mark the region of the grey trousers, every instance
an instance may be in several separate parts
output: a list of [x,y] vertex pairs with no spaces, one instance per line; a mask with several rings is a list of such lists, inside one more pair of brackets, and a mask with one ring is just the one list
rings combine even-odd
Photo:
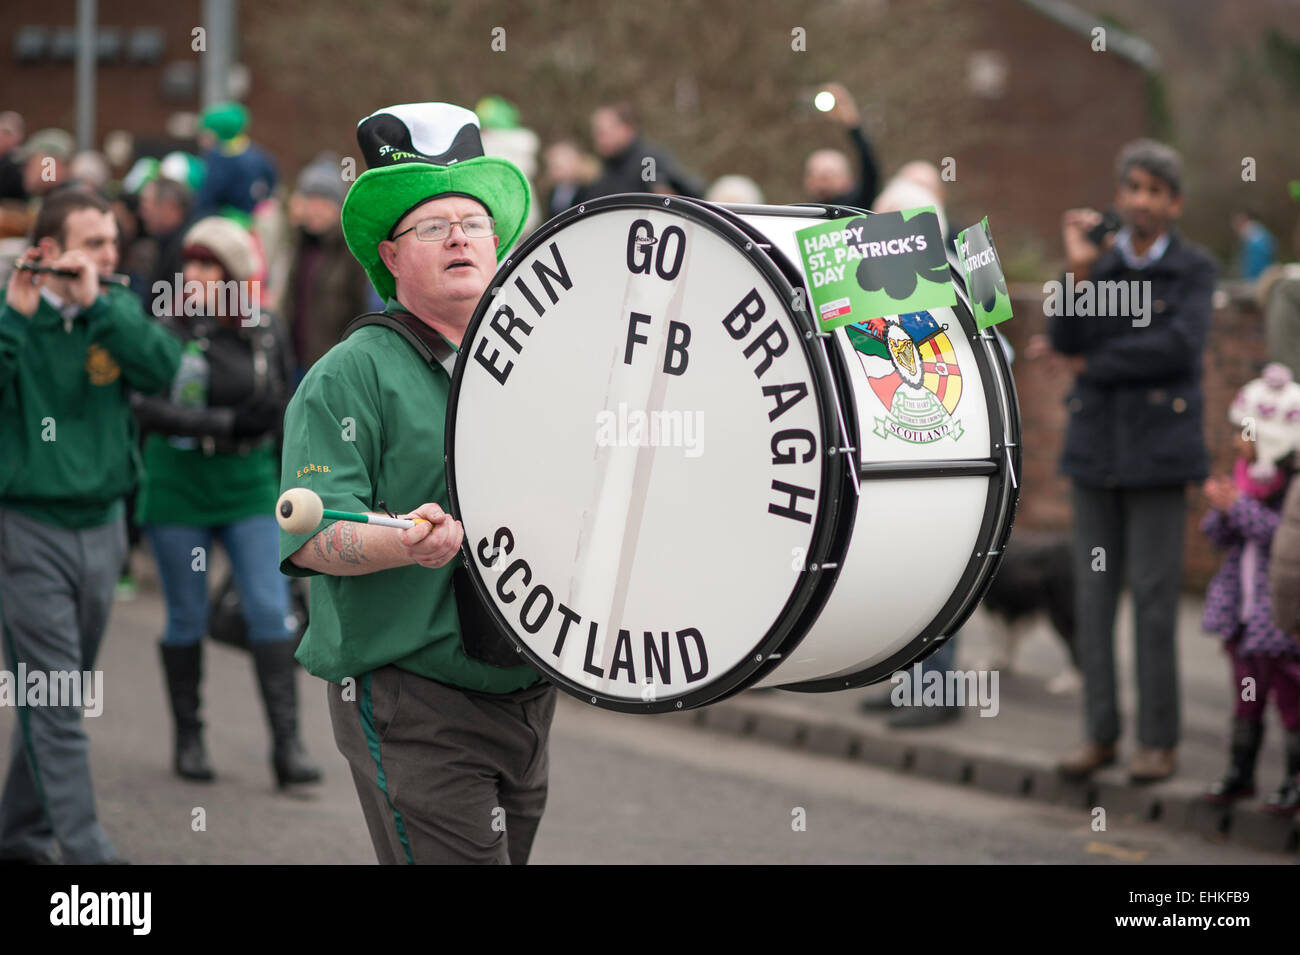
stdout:
[[526,864],[547,800],[549,730],[556,703],[556,689],[548,685],[501,696],[464,692],[389,665],[357,678],[352,700],[346,699],[348,687],[326,683],[330,715],[338,748],[348,761],[378,860],[382,864]]
[[[11,510],[0,509],[0,612],[6,668],[15,675],[21,662],[28,671],[92,671],[104,635],[127,544],[124,519],[98,527],[73,531],[49,525]],[[89,741],[84,730],[81,707],[40,705],[19,707],[0,807],[0,857],[51,856],[57,844],[64,864],[93,864],[113,859],[117,855],[96,817],[89,761]]]
[[1186,499],[1185,486],[1132,489],[1103,489],[1074,484],[1072,492],[1074,512],[1073,552],[1076,587],[1076,635],[1084,681],[1086,738],[1100,744],[1114,744],[1121,734],[1116,681],[1114,628],[1118,599],[1125,582],[1131,590],[1134,606],[1138,702],[1137,738],[1141,747],[1174,748],[1180,739],[1180,711],[1177,666],[1177,626],[1182,577]]

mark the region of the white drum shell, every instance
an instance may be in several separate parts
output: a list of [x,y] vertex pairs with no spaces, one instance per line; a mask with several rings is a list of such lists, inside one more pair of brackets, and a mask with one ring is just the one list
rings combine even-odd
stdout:
[[[745,591],[742,563],[770,576],[773,595],[788,594],[797,574],[838,574],[822,609],[802,636],[787,636],[783,653],[750,686],[861,685],[863,672],[926,649],[916,642],[971,581],[973,561],[989,561],[1009,528],[1015,498],[995,504],[1001,473],[970,473],[957,476],[863,476],[858,499],[840,506],[838,522],[852,521],[848,543],[835,568],[789,568],[789,553],[809,543],[797,530],[758,555],[753,544],[716,539],[675,542],[663,527],[643,526],[628,542],[625,491],[646,478],[644,458],[633,449],[590,448],[590,419],[560,423],[553,438],[524,434],[521,457],[538,462],[526,475],[493,466],[490,451],[464,455],[452,470],[472,508],[461,515],[470,549],[499,522],[496,514],[485,520],[484,499],[533,494],[539,503],[564,497],[564,478],[547,470],[548,452],[589,461],[592,505],[555,514],[557,534],[574,560],[550,560],[558,597],[621,609],[639,558],[660,561],[680,543],[684,578],[716,575],[716,607],[695,603],[692,613],[716,629],[739,628],[757,647],[783,599],[738,607],[727,595]],[[899,385],[887,407],[880,357],[863,358],[842,328],[819,340],[845,374],[834,377],[838,395],[821,414],[836,419],[830,431],[847,434],[847,421],[855,416],[859,432],[849,460],[867,471],[886,462],[997,462],[1015,437],[1007,434],[1006,408],[1015,409],[1010,380],[985,380],[984,367],[995,368],[991,346],[949,307],[930,310],[946,337],[941,354],[931,346],[927,385],[944,376],[949,405],[936,410],[938,391]],[[645,289],[612,272],[605,278],[573,260],[575,287],[603,286],[620,306],[665,315],[713,294],[699,268],[647,299]],[[549,370],[555,375],[591,374],[578,387],[594,414],[623,392],[634,402],[664,391],[661,376],[630,382],[618,361],[607,369],[584,367],[577,349],[573,365]],[[794,232],[825,219],[743,213],[740,218],[765,239],[773,260],[789,280],[802,281]],[[575,671],[579,643],[564,649],[565,689],[594,703],[629,710],[638,698],[637,689]],[[729,434],[710,430],[710,454],[735,453],[740,473],[747,448],[764,448],[771,431],[763,421],[736,412],[734,422],[750,422]],[[456,410],[458,436],[490,426],[493,409],[470,402]],[[547,369],[520,363],[515,384],[544,403],[548,385]],[[910,400],[935,412],[942,435],[905,428]],[[515,626],[512,633],[547,670],[549,638],[524,635]],[[686,470],[650,495],[691,494]],[[674,210],[634,210],[663,230]],[[643,591],[630,616],[649,619],[654,604]],[[556,230],[555,238],[590,228],[590,220],[577,218]],[[679,379],[666,384],[679,390],[677,405],[690,406],[689,384]],[[555,332],[544,317],[534,322],[535,342]],[[698,221],[686,224],[694,244],[707,230]],[[602,483],[617,498],[606,520]],[[492,571],[475,566],[485,590],[492,587]],[[592,354],[611,354],[611,342],[592,342]],[[611,647],[603,637],[599,658],[608,670]],[[781,309],[780,298],[764,287],[769,310]],[[496,302],[511,300],[508,274]],[[789,569],[788,585],[771,572],[782,564]],[[663,694],[650,709],[660,709],[677,691]],[[603,327],[596,336],[618,336],[622,331]],[[717,309],[733,293],[729,290],[709,308]],[[662,337],[648,346],[664,354]],[[731,667],[745,656],[717,661]],[[927,643],[949,635],[930,632]],[[760,289],[763,273],[751,266]]]

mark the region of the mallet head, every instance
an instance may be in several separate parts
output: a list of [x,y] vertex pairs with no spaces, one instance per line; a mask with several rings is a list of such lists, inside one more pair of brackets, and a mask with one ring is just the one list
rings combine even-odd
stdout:
[[323,505],[319,495],[306,487],[289,488],[281,495],[276,504],[276,520],[281,528],[291,534],[308,534],[319,525],[323,517]]

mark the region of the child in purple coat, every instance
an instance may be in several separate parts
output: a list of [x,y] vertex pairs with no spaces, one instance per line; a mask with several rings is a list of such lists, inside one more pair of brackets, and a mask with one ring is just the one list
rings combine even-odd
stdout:
[[1300,805],[1296,776],[1300,771],[1300,643],[1273,623],[1269,583],[1269,549],[1281,519],[1281,504],[1292,473],[1290,466],[1255,465],[1255,442],[1241,438],[1232,478],[1209,478],[1203,490],[1212,509],[1203,517],[1201,529],[1217,547],[1226,551],[1222,566],[1207,590],[1203,622],[1205,629],[1219,635],[1230,658],[1235,701],[1228,773],[1208,789],[1205,799],[1223,805],[1255,794],[1255,762],[1262,741],[1264,708],[1272,695],[1287,735],[1287,779],[1265,804],[1266,811],[1293,814]]

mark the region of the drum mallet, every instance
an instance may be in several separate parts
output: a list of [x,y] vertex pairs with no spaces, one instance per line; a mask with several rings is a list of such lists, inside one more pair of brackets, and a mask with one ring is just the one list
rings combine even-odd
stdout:
[[324,508],[320,496],[308,488],[299,487],[286,490],[278,500],[276,506],[276,520],[281,528],[290,534],[308,534],[325,518],[405,529],[428,521],[423,518],[408,519],[342,511]]

